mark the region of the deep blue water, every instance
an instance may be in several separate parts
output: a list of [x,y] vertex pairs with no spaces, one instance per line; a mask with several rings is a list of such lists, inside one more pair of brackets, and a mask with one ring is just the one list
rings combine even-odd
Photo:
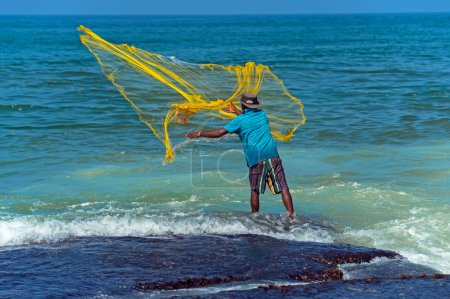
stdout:
[[[391,14],[387,15],[223,16],[35,16],[0,16],[1,57],[0,74],[0,247],[7,250],[62,242],[79,237],[169,237],[173,235],[246,234],[266,235],[280,239],[361,245],[396,251],[413,262],[432,267],[444,273],[450,273],[450,206],[450,169],[449,152],[450,122],[450,14]],[[215,166],[224,149],[240,149],[238,139],[228,139],[213,143],[201,142],[179,152],[173,164],[162,167],[163,147],[137,118],[134,112],[101,72],[94,57],[80,42],[76,29],[81,23],[111,42],[131,44],[143,49],[194,63],[242,64],[250,60],[267,65],[283,80],[289,91],[303,101],[308,120],[290,143],[280,143],[279,147],[297,213],[306,220],[286,229],[283,216],[284,208],[279,198],[266,195],[261,198],[261,216],[250,216],[245,162],[237,157],[226,157],[221,169],[227,180],[214,170],[201,177],[198,166],[190,161],[199,149],[209,152],[203,163]],[[77,258],[69,254],[65,263]]]

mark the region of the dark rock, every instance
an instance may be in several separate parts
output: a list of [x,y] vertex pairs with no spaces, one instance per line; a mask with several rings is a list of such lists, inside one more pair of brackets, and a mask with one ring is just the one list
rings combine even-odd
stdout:
[[291,278],[301,281],[321,281],[340,280],[343,278],[343,274],[341,270],[335,265],[334,265],[330,267],[330,268],[315,272],[311,271],[306,272],[302,272],[298,274],[292,275]]
[[[447,276],[437,274],[436,270],[417,267],[405,267],[405,261],[401,258],[389,260],[400,256],[394,252],[363,247],[323,243],[282,240],[260,235],[237,235],[233,236],[179,236],[159,238],[140,238],[132,237],[110,238],[78,238],[59,243],[13,248],[0,252],[0,297],[7,297],[14,292],[14,297],[26,298],[35,297],[96,297],[101,289],[102,295],[125,297],[139,291],[160,293],[164,296],[197,296],[194,288],[205,288],[199,294],[206,296],[205,289],[209,286],[215,286],[216,291],[223,284],[242,284],[266,281],[279,281],[296,283],[300,281],[312,284],[295,287],[271,287],[243,292],[229,293],[255,297],[270,297],[277,296],[278,292],[295,297],[300,294],[308,297],[324,294],[332,294],[337,297],[345,295],[344,289],[354,285],[362,289],[366,288],[380,290],[380,286],[388,285],[394,289],[403,284],[422,284],[426,287],[432,282],[445,289],[448,281]],[[351,270],[359,280],[343,281],[342,263],[352,263],[360,268]],[[372,264],[367,262],[376,257],[385,257],[390,266],[386,268],[385,262]],[[429,276],[420,278],[411,278],[423,272]],[[386,284],[384,277],[393,281]],[[370,270],[377,267],[377,271]],[[400,273],[404,274],[400,280]]]
[[188,278],[183,280],[179,280],[174,282],[137,282],[136,288],[140,290],[171,290],[182,289],[195,288],[226,283],[241,281],[245,280],[245,277],[240,277],[229,276],[222,278],[218,277],[210,278],[203,277],[197,278]]

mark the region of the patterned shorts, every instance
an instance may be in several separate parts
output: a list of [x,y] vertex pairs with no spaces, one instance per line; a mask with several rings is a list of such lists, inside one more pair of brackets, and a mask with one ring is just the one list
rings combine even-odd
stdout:
[[251,189],[253,191],[264,194],[267,183],[272,194],[278,194],[284,189],[289,189],[287,184],[281,159],[279,157],[275,157],[260,162],[257,164],[249,168],[249,177]]

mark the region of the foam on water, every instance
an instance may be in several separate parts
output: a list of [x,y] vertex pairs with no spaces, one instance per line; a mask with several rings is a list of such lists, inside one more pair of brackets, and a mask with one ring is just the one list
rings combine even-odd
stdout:
[[314,217],[322,217],[342,228],[339,234],[335,234],[335,241],[396,251],[413,262],[429,266],[446,273],[450,273],[450,226],[449,222],[450,206],[441,201],[432,200],[421,194],[417,195],[412,192],[395,190],[390,186],[370,186],[355,182],[344,182],[339,175],[329,174],[331,179],[323,178],[328,184],[313,188],[294,189],[292,194],[300,196],[307,213],[314,213]]
[[[376,224],[363,229],[350,229],[343,234],[342,239],[352,243],[358,243],[374,247],[393,250],[408,258],[410,261],[421,264],[428,265],[445,273],[450,273],[450,256],[449,227],[448,216],[450,211],[447,209],[440,212],[418,216],[416,215],[403,219],[397,219]],[[417,213],[412,209],[411,214]]]
[[188,289],[184,289],[173,291],[158,291],[151,293],[142,293],[135,298],[166,298],[172,296],[201,296],[217,294],[217,293],[229,291],[245,291],[255,289],[262,287],[266,287],[270,285],[275,286],[294,286],[307,285],[311,283],[303,282],[280,281],[264,281],[258,281],[239,283],[233,283],[228,285],[216,286]]
[[407,273],[410,275],[415,275],[432,274],[436,273],[436,270],[425,266],[413,263],[402,257],[398,257],[393,259],[385,257],[375,257],[370,262],[364,263],[351,263],[338,265],[338,267],[343,273],[343,279],[347,280],[356,279],[364,279],[372,277],[383,277],[385,276],[398,277]]
[[250,216],[238,215],[230,217],[226,217],[206,215],[188,215],[184,214],[178,215],[148,215],[144,217],[118,216],[107,215],[83,220],[79,219],[68,221],[52,219],[45,219],[41,220],[31,216],[0,220],[0,246],[16,246],[43,242],[48,243],[62,241],[73,237],[110,236],[160,237],[176,235],[231,234],[253,234],[270,236],[283,239],[302,241],[333,242],[332,232],[320,225],[307,222],[295,223],[290,225],[286,217],[271,217],[263,215]]

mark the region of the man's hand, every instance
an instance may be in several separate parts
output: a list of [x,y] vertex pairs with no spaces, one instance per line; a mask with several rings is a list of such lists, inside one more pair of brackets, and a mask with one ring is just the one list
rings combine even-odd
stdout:
[[189,132],[191,133],[187,133],[186,136],[189,138],[196,138],[200,137],[200,132]]
[[230,113],[234,113],[238,115],[242,114],[242,111],[237,108],[233,103],[230,103],[229,106],[224,109],[225,111]]

